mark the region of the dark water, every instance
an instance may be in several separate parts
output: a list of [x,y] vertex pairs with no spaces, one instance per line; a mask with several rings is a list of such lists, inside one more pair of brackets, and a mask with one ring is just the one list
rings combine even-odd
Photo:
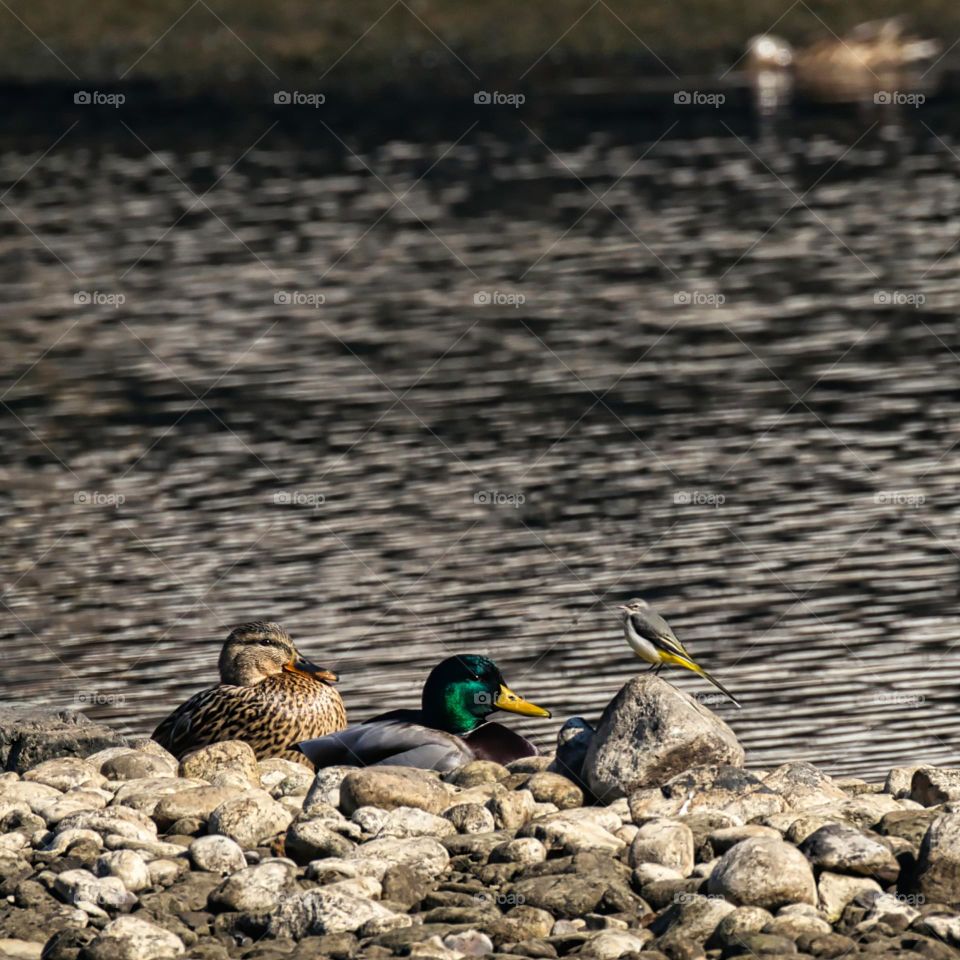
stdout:
[[[305,137],[265,124],[232,136],[187,123],[177,136],[123,116],[103,132],[64,126],[5,144],[0,161],[0,274],[5,285],[0,330],[3,699],[72,707],[143,733],[185,697],[214,680],[218,648],[230,625],[261,616],[281,620],[313,658],[337,666],[352,717],[415,701],[428,667],[453,651],[490,652],[514,689],[554,710],[554,721],[519,721],[547,741],[567,715],[592,717],[639,666],[622,640],[614,604],[644,594],[745,704],[741,713],[718,703],[759,767],[805,757],[836,771],[877,777],[896,762],[957,762],[960,355],[957,136],[933,113],[896,132],[853,117],[760,134],[742,118],[718,117],[700,134],[659,122],[578,128],[518,118],[505,134],[467,116],[445,136],[351,138],[349,125],[317,126]],[[698,678],[672,675],[685,690],[710,694]]]

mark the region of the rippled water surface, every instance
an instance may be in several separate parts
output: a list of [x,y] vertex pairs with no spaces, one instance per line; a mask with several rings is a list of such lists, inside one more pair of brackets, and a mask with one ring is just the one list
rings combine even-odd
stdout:
[[[510,720],[549,741],[565,716],[596,718],[611,695],[638,669],[618,628],[615,603],[645,595],[745,704],[742,712],[712,701],[761,767],[800,757],[871,778],[907,761],[957,762],[958,484],[960,473],[958,143],[934,117],[898,133],[861,121],[759,133],[743,123],[694,134],[657,125],[579,134],[545,122],[494,133],[466,118],[447,137],[351,139],[349,128],[317,126],[307,137],[263,128],[246,136],[112,130],[109,144],[87,129],[11,143],[0,154],[0,272],[6,291],[0,311],[3,579],[3,699],[73,707],[141,733],[214,677],[217,652],[230,624],[266,616],[283,622],[310,656],[337,667],[351,717],[415,702],[428,667],[453,651],[490,652],[514,689],[554,710],[553,721]],[[670,675],[686,691],[711,692],[697,677]]]

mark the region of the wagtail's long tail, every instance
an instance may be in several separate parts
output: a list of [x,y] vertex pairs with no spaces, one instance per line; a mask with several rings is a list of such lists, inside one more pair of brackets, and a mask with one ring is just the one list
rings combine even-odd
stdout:
[[680,657],[672,654],[668,659],[671,662],[692,671],[705,679],[722,692],[738,709],[743,709],[740,703],[733,695],[722,683],[693,661],[689,659]]
[[704,669],[695,664],[691,664],[690,669],[708,681],[722,692],[738,709],[742,709],[741,704],[723,684]]

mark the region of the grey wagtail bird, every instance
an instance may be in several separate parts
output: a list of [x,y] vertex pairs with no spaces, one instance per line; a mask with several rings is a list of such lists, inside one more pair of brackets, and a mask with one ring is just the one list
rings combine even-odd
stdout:
[[722,684],[696,663],[665,619],[655,612],[647,601],[637,598],[621,606],[624,631],[627,641],[637,656],[651,664],[656,674],[665,665],[676,665],[692,671],[708,681],[722,692],[738,709],[742,706],[737,700]]

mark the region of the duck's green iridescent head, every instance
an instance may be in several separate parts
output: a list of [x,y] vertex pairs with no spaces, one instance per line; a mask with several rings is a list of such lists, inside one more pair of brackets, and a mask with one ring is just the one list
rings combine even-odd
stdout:
[[433,669],[424,686],[422,697],[422,708],[425,720],[429,726],[460,735],[467,733],[481,725],[492,712],[498,709],[528,716],[550,717],[550,711],[525,700],[508,688],[499,669],[491,659],[477,655],[458,655],[444,660]]

